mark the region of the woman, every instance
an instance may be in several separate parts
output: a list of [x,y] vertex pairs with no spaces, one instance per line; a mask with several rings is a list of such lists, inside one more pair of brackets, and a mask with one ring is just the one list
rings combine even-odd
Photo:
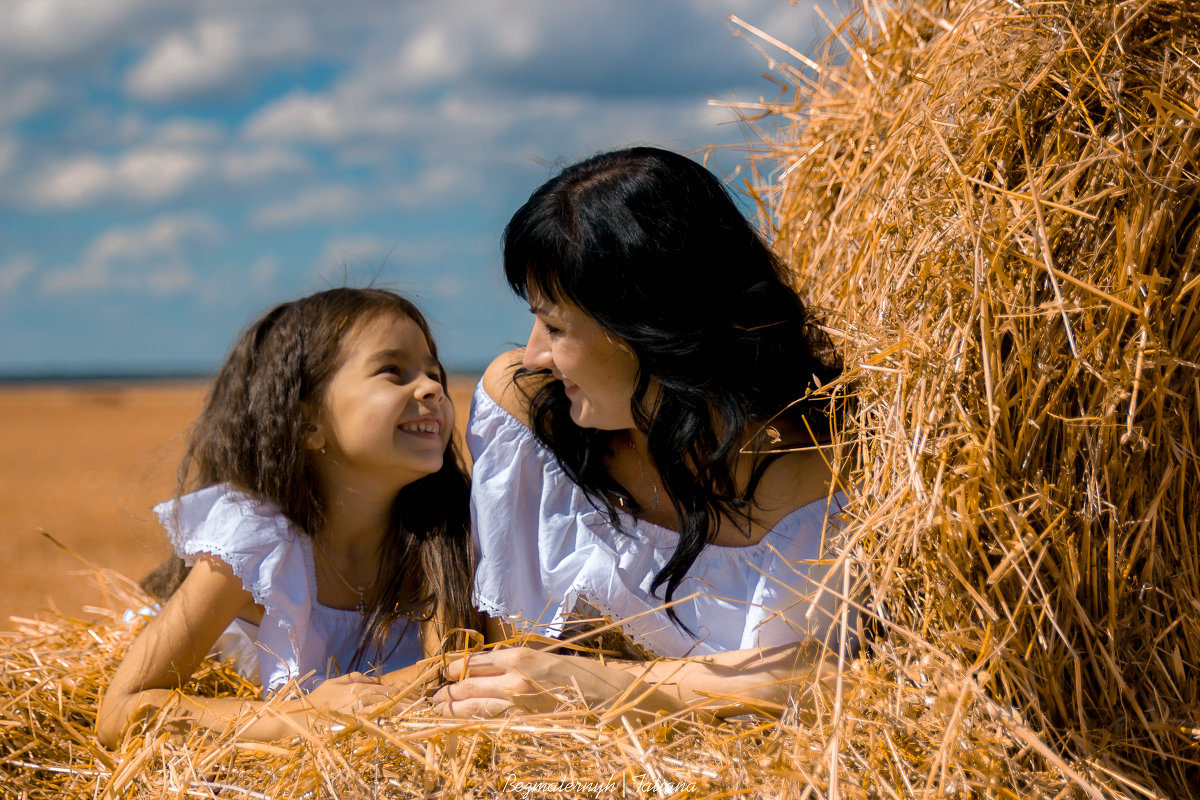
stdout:
[[506,279],[536,317],[526,348],[502,356],[489,367],[476,394],[468,439],[474,453],[473,518],[481,560],[476,576],[476,601],[492,618],[488,638],[498,641],[514,630],[570,640],[572,617],[604,615],[645,655],[668,657],[653,664],[592,659],[526,647],[478,654],[447,669],[448,684],[434,697],[450,715],[470,716],[552,708],[562,696],[579,693],[591,704],[629,695],[641,707],[659,712],[703,701],[720,715],[782,703],[790,679],[809,675],[855,622],[841,613],[842,582],[820,558],[841,498],[818,444],[831,434],[830,400],[810,395],[840,372],[819,358],[803,304],[781,278],[780,266],[720,183],[703,167],[677,153],[634,147],[574,164],[536,191],[504,232]]

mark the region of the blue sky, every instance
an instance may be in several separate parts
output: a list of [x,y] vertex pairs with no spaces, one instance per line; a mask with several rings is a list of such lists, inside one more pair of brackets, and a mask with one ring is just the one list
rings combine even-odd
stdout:
[[[790,45],[807,50],[819,34],[810,5],[796,8],[778,0],[493,0],[428,2],[235,0],[5,0],[0,3],[0,375],[212,371],[238,330],[269,305],[333,285],[375,282],[410,294],[429,315],[448,367],[472,372],[527,333],[528,311],[503,287],[498,242],[509,215],[562,164],[633,142],[685,151],[748,141],[729,110],[708,102],[774,97],[767,56],[727,21],[733,13]],[[738,183],[739,150],[716,151],[709,164]]]

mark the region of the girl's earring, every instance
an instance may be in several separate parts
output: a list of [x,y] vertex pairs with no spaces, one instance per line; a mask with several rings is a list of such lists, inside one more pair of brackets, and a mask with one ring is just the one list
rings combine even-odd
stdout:
[[303,423],[303,430],[306,437],[306,447],[312,449],[316,449],[322,454],[327,454],[326,443],[323,433],[317,424],[307,421]]

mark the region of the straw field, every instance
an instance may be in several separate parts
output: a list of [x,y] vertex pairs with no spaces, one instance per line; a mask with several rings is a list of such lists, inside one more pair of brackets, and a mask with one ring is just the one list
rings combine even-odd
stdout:
[[[102,572],[114,612],[94,625],[54,618],[30,623],[0,640],[0,775],[7,797],[238,797],[685,796],[1091,798],[1200,798],[1200,525],[1197,520],[1200,375],[1199,168],[1200,4],[1178,0],[1118,2],[865,0],[834,32],[816,63],[745,25],[783,89],[775,98],[740,106],[756,138],[752,192],[798,287],[819,310],[849,370],[836,389],[853,397],[835,456],[851,500],[845,553],[857,582],[846,595],[876,618],[873,645],[822,681],[800,681],[796,703],[778,716],[713,724],[684,714],[640,727],[620,717],[621,703],[483,722],[440,721],[414,705],[382,720],[336,720],[338,731],[265,746],[237,743],[233,731],[206,737],[175,731],[166,717],[147,721],[117,753],[100,748],[91,732],[98,695],[137,628],[118,613],[141,602],[135,586]],[[192,690],[225,694],[251,691],[216,664],[207,666]]]

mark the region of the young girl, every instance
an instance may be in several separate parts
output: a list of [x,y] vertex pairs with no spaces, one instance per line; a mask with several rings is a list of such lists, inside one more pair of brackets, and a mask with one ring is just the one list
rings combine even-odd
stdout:
[[[177,553],[192,568],[164,607],[137,638],[114,676],[98,711],[97,734],[106,747],[118,745],[128,724],[167,706],[187,726],[223,729],[236,724],[243,739],[273,739],[295,734],[323,710],[353,712],[386,700],[416,676],[415,661],[438,652],[449,632],[478,626],[470,604],[469,481],[451,437],[455,416],[428,326],[415,305],[384,290],[343,288],[322,292],[272,309],[242,334],[220,372],[192,433],[180,471],[180,497],[156,508]],[[186,696],[177,692],[220,637],[224,645],[242,638],[238,665],[245,675],[257,673],[264,695],[297,683],[305,692],[260,715],[264,701]]]

